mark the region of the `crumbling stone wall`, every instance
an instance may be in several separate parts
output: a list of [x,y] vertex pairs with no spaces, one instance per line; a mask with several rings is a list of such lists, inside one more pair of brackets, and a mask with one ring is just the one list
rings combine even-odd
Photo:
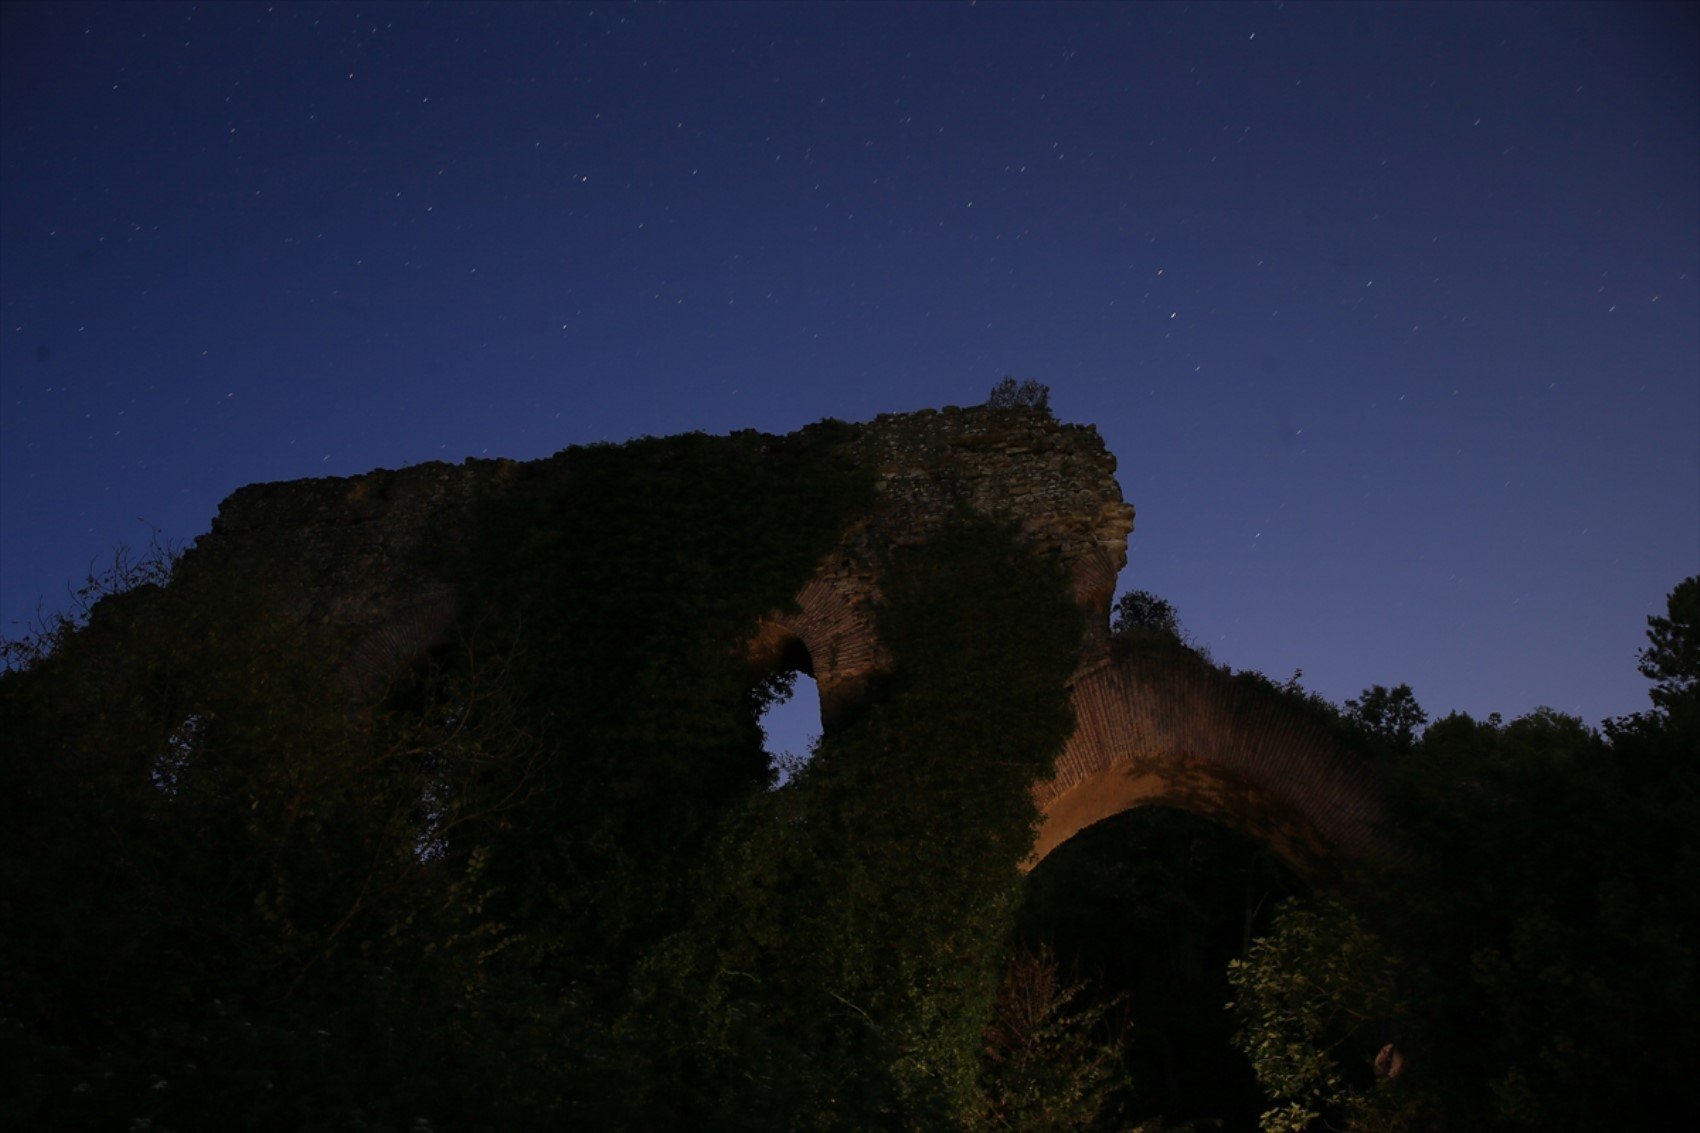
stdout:
[[[801,612],[775,611],[761,623],[749,651],[758,662],[791,655],[800,643],[828,704],[842,702],[886,659],[872,627],[872,605],[879,597],[879,564],[886,549],[920,543],[960,506],[1015,520],[1039,548],[1060,554],[1094,626],[1103,626],[1133,520],[1113,475],[1115,462],[1091,426],[1060,424],[1045,411],[980,407],[888,415],[854,428],[851,441],[877,474],[876,504],[850,528],[797,598]],[[342,662],[357,693],[366,695],[440,636],[454,618],[458,599],[444,569],[449,550],[472,535],[478,509],[546,474],[555,457],[530,462],[470,460],[460,465],[435,463],[346,477],[246,486],[223,502],[211,530],[188,555],[182,569],[283,568],[292,578],[288,611],[346,643]]]
[[[796,597],[796,609],[770,611],[741,645],[754,667],[803,666],[816,678],[827,723],[888,660],[873,626],[883,560],[892,549],[921,543],[961,508],[1013,520],[1037,548],[1061,558],[1089,626],[1073,686],[1077,728],[1050,780],[1033,786],[1042,821],[1033,862],[1084,826],[1129,807],[1161,802],[1202,813],[1257,834],[1303,869],[1368,852],[1380,799],[1374,783],[1355,756],[1282,705],[1232,686],[1212,670],[1109,655],[1108,612],[1134,518],[1114,477],[1115,461],[1092,426],[1061,424],[1043,410],[975,407],[881,416],[846,433],[877,480],[873,504],[841,537]],[[210,532],[186,555],[181,571],[246,569],[282,574],[290,614],[329,633],[354,696],[365,698],[446,634],[461,604],[447,569],[455,549],[472,536],[479,510],[548,476],[554,457],[534,462],[476,461],[246,487],[225,500]]]
[[1091,631],[1085,655],[1095,658],[1102,654],[1116,578],[1123,566],[1134,513],[1114,479],[1115,461],[1091,426],[1061,424],[1043,410],[952,408],[901,415],[882,415],[865,427],[861,441],[877,478],[876,504],[867,516],[849,528],[796,599],[801,612],[776,611],[764,620],[751,652],[778,657],[793,640],[805,646],[826,715],[851,698],[868,675],[888,662],[873,627],[872,611],[879,594],[879,563],[889,550],[921,543],[960,508],[1015,521],[1037,550],[1058,555],[1071,576],[1075,598],[1087,613]]
[[459,603],[444,569],[452,549],[475,529],[477,508],[510,489],[525,467],[512,461],[469,460],[460,466],[433,462],[397,471],[379,470],[352,477],[320,478],[245,486],[223,501],[210,529],[185,556],[178,572],[217,571],[278,578],[282,612],[327,633],[342,655],[326,659],[342,667],[357,698],[373,695],[391,675],[438,640],[453,620]]

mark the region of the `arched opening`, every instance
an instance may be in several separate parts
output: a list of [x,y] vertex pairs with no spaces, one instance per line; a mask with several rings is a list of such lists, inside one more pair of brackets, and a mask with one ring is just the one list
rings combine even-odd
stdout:
[[1315,881],[1336,876],[1338,865],[1303,812],[1290,804],[1289,799],[1213,767],[1208,761],[1155,758],[1111,764],[1079,779],[1068,792],[1045,803],[1028,869],[1087,829],[1122,814],[1154,807],[1173,808],[1253,840],[1282,859],[1287,866]]
[[1309,883],[1263,841],[1213,820],[1164,805],[1139,805],[1084,827],[1057,846],[1029,872],[1016,926],[1017,945],[1028,955],[1049,948],[1065,983],[1089,981],[1081,994],[1095,1002],[1117,1004],[1106,1017],[1132,1023],[1121,1033],[1127,1119],[1220,1121],[1223,1129],[1254,1129],[1265,1103],[1247,1058],[1232,1043],[1236,1022],[1224,1006],[1234,997],[1226,979],[1228,961],[1242,957],[1254,939],[1269,928],[1274,907],[1283,899],[1309,892]]
[[756,689],[759,710],[758,721],[761,731],[773,788],[783,787],[805,767],[823,730],[820,698],[812,658],[801,638],[770,623],[750,646],[751,664],[762,677]]
[[817,683],[807,671],[799,669],[788,672],[790,687],[768,703],[759,719],[775,788],[783,787],[802,770],[812,756],[815,744],[823,731]]
[[1300,871],[1321,881],[1374,852],[1380,803],[1379,781],[1355,738],[1343,731],[1336,716],[1254,674],[1232,674],[1188,656],[1146,651],[1126,654],[1077,678],[1071,690],[1077,725],[1056,761],[1054,776],[1034,788],[1042,818],[1029,868],[1078,832],[1128,809],[1154,805],[1171,806],[1227,824],[1264,842]]

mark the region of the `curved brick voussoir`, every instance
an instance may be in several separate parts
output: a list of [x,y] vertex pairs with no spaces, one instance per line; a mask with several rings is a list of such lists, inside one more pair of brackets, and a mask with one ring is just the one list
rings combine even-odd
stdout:
[[1082,828],[1136,806],[1162,804],[1209,817],[1260,839],[1306,875],[1319,877],[1372,851],[1380,794],[1369,769],[1327,727],[1267,688],[1235,680],[1197,659],[1164,651],[1124,658],[1080,676],[1072,690],[1077,725],[1049,780],[1035,785],[1034,796],[1042,816],[1029,868]]
[[856,699],[871,674],[889,666],[889,657],[879,642],[870,607],[871,582],[856,583],[834,572],[830,558],[797,596],[797,612],[772,612],[761,620],[757,634],[745,648],[756,669],[796,668],[815,678],[823,719],[830,721],[841,707]]

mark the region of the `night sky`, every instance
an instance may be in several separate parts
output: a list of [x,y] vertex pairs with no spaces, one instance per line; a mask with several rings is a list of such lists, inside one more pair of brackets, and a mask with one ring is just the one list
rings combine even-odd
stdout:
[[978,402],[1004,373],[1049,383],[1059,417],[1098,425],[1139,516],[1122,585],[1164,595],[1216,659],[1344,699],[1371,683],[1409,682],[1431,715],[1556,708],[1593,721],[1646,706],[1635,660],[1647,616],[1700,561],[1700,48],[1694,7],[1514,5],[500,4],[28,4],[0,4],[0,629],[11,637],[119,544],[192,540],[240,485],[476,456],[540,457],[572,444],[684,431],[793,430],[815,420]]

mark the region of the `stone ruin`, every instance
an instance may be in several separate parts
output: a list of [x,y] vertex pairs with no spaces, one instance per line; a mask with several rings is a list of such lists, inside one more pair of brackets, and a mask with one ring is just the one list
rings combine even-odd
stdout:
[[[1329,728],[1268,690],[1230,676],[1184,651],[1116,651],[1109,637],[1108,614],[1135,517],[1114,477],[1115,461],[1092,426],[1059,423],[1043,409],[975,407],[886,415],[852,428],[878,479],[873,505],[847,526],[796,597],[795,609],[770,611],[744,646],[754,671],[786,667],[808,671],[817,681],[826,725],[888,661],[872,617],[885,550],[923,541],[962,506],[1015,521],[1032,547],[1060,556],[1088,625],[1071,689],[1077,723],[1051,777],[1032,786],[1042,817],[1030,865],[1082,828],[1133,806],[1163,804],[1205,815],[1260,838],[1304,872],[1322,876],[1370,851],[1380,799],[1371,773]],[[186,556],[185,567],[216,571],[228,564],[290,562],[310,583],[289,596],[289,613],[349,644],[339,664],[355,697],[367,697],[447,634],[461,604],[452,582],[433,573],[445,550],[470,536],[480,507],[524,485],[554,458],[538,461],[480,460],[245,487],[224,500],[211,529]]]

